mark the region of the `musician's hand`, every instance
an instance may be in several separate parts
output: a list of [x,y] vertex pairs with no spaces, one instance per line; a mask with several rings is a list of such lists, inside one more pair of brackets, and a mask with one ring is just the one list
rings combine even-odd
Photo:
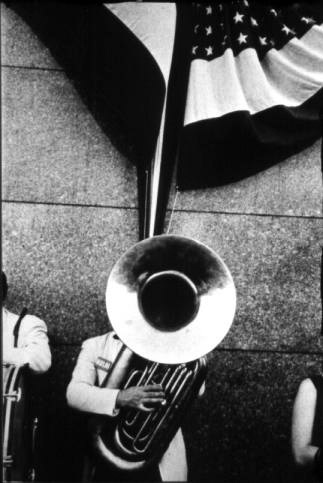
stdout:
[[148,385],[144,386],[132,387],[119,391],[116,402],[116,407],[119,408],[126,407],[138,409],[142,411],[149,412],[153,411],[156,406],[159,406],[166,403],[165,394],[161,386],[157,384],[152,385]]

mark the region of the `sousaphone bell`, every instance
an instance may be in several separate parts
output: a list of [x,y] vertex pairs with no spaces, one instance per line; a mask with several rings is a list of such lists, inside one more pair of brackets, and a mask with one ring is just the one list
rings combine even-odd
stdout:
[[124,344],[137,354],[146,359],[167,364],[185,363],[199,358],[214,349],[222,340],[231,326],[235,312],[236,296],[233,279],[228,269],[220,257],[212,250],[202,243],[186,237],[171,235],[160,235],[140,241],[128,250],[114,266],[109,276],[106,293],[106,303],[109,319],[115,331]]

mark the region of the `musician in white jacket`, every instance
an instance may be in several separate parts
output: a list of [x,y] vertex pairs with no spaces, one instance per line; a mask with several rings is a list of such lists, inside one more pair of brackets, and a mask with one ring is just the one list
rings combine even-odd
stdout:
[[[164,392],[159,385],[133,387],[123,390],[104,388],[99,387],[120,350],[122,343],[114,332],[108,332],[107,334],[89,339],[83,343],[71,381],[67,389],[67,403],[74,408],[85,412],[105,415],[115,417],[120,407],[132,407],[146,412],[153,405],[158,405],[163,403],[165,396]],[[107,467],[105,480],[142,481],[146,480],[151,481],[161,480],[166,481],[187,481],[187,467],[185,447],[181,429],[179,429],[161,459],[157,468],[147,472],[130,472],[129,476],[121,472],[112,475]]]
[[48,340],[46,324],[42,320],[35,316],[31,315],[26,315],[22,318],[17,335],[17,342],[15,345],[15,336],[14,332],[19,316],[11,312],[4,307],[8,288],[6,276],[2,271],[1,278],[2,314],[2,329],[3,351],[3,363],[21,366],[27,364],[34,373],[44,373],[51,367],[51,354]]

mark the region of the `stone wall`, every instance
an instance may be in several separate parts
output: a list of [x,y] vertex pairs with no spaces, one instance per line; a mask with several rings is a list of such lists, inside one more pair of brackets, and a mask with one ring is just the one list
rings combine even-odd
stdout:
[[[44,319],[48,325],[53,355],[53,365],[49,374],[35,381],[35,401],[42,415],[40,458],[42,479],[53,481],[76,481],[80,479],[84,446],[84,418],[66,407],[65,392],[82,340],[103,333],[108,327],[105,303],[105,288],[109,272],[115,262],[138,238],[137,182],[135,168],[115,147],[79,97],[72,83],[27,23],[13,10],[2,4],[2,128],[3,263],[10,286],[8,307],[17,313],[25,304],[30,312]],[[216,250],[228,265],[236,284],[238,299],[235,321],[228,335],[210,357],[206,394],[189,412],[183,426],[188,452],[191,479],[225,482],[293,481],[290,453],[290,423],[293,399],[299,383],[308,373],[319,368],[322,360],[320,278],[322,233],[320,147],[319,142],[304,152],[258,175],[228,186],[179,194],[169,232],[196,238]],[[171,210],[174,199],[173,193],[168,204]]]

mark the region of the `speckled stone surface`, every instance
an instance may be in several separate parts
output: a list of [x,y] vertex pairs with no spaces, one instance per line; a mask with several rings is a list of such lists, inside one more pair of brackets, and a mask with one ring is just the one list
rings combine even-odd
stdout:
[[[104,296],[108,274],[114,263],[127,248],[137,241],[137,210],[33,205],[9,203],[4,205],[3,220],[3,261],[13,288],[9,299],[17,311],[24,303],[47,321],[53,337],[60,342],[78,342],[93,333],[98,334],[107,326]],[[172,232],[197,238],[218,252],[230,269],[236,284],[238,300],[235,320],[229,333],[222,343],[223,347],[247,349],[279,349],[315,351],[322,348],[320,333],[321,321],[320,280],[321,248],[321,221],[313,219],[281,218],[231,215],[191,214],[176,213]]]
[[137,241],[137,210],[125,210],[16,204],[4,204],[3,215],[3,263],[11,287],[8,296],[8,304],[16,313],[24,306],[28,307],[30,312],[44,319],[48,325],[49,332],[55,343],[78,342],[88,337],[104,332],[108,326],[105,304],[105,292],[108,275],[113,265],[126,250]]
[[137,202],[137,184],[136,171],[133,165],[119,153],[102,131],[79,97],[71,83],[62,72],[11,68],[4,68],[2,78],[3,100],[2,124],[3,128],[2,159],[3,172],[2,195],[4,199],[64,203],[76,203],[121,206],[135,206]]
[[311,351],[323,347],[320,339],[321,319],[320,281],[321,259],[321,246],[323,237],[321,220],[278,217],[204,214],[181,213],[174,213],[171,232],[195,238],[211,247],[221,256],[229,268],[234,279],[237,291],[237,310],[234,323],[228,335],[222,343],[225,347],[237,347],[246,349],[257,348],[303,349]]
[[1,61],[2,65],[8,65],[28,67],[47,68],[60,68],[50,54],[49,50],[40,42],[35,34],[27,24],[12,9],[1,3]]
[[[309,148],[277,165],[252,177],[222,187],[180,192],[177,197],[175,208],[179,209],[212,212],[250,213],[306,216],[322,216],[322,192],[321,157],[320,153],[321,141],[318,141]],[[171,209],[174,204],[174,193],[168,202]]]
[[[290,454],[290,425],[293,401],[300,381],[312,373],[317,372],[321,365],[321,358],[317,356],[267,353],[248,353],[244,351],[223,351],[217,350],[210,359],[205,393],[186,414],[183,424],[184,435],[187,447],[190,481],[206,481],[259,483],[264,481],[275,483],[279,481],[290,483],[295,482]],[[43,480],[60,481],[80,481],[84,450],[84,443],[86,432],[86,416],[67,408],[65,394],[80,346],[63,346],[53,348],[53,366],[50,372],[38,386],[36,401],[42,409],[42,419],[41,476]]]

